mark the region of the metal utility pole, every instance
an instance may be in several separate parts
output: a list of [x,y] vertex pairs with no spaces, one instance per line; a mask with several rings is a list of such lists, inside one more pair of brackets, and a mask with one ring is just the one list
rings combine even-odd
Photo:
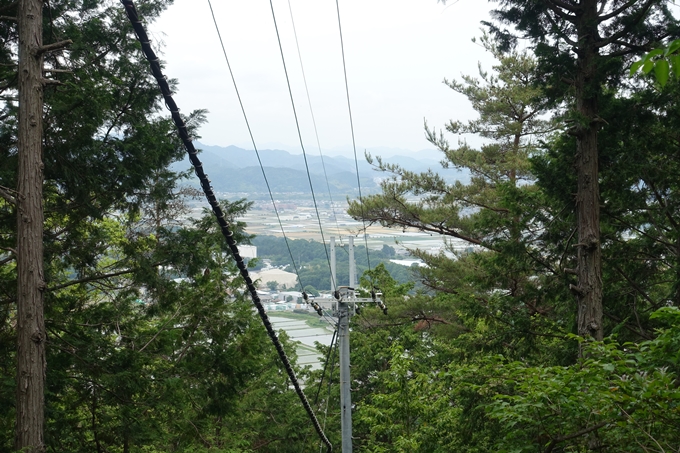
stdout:
[[338,343],[340,359],[340,388],[342,453],[352,453],[352,417],[350,359],[350,342],[349,319],[353,312],[350,307],[355,307],[357,303],[376,303],[386,312],[385,307],[380,298],[381,294],[373,291],[371,298],[357,298],[355,292],[356,276],[354,256],[354,246],[353,237],[349,237],[349,256],[350,286],[336,286],[336,274],[335,237],[330,237],[330,251],[333,295],[338,305],[336,313],[338,320]]
[[356,285],[356,266],[354,252],[354,236],[349,236],[349,286],[354,289]]
[[351,398],[350,354],[349,321],[350,314],[348,301],[339,301],[338,319],[339,318],[338,336],[340,360],[340,393],[341,415],[342,445],[342,453],[352,453],[352,422],[351,409],[352,409]]
[[[341,411],[342,453],[352,453],[352,430],[351,407],[351,387],[350,364],[349,325],[349,303],[345,300],[348,292],[347,287],[343,287],[345,298],[343,298],[336,284],[336,264],[335,237],[330,237],[330,244],[331,272],[332,276],[331,281],[332,293],[338,305],[337,313],[338,321],[338,343],[340,359],[340,397]],[[350,268],[353,262],[350,259]]]
[[336,284],[336,260],[335,241],[335,237],[330,237],[330,251],[331,283],[331,291],[334,293],[337,287]]
[[[330,237],[330,257],[331,263],[330,261],[331,273],[331,294],[335,294],[337,288],[336,265],[336,256],[335,241],[335,237]],[[337,311],[337,302],[333,304],[332,309]]]

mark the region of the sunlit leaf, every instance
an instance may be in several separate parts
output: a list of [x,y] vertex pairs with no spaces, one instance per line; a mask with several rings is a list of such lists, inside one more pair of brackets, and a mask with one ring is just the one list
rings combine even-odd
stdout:
[[680,39],[671,42],[664,53],[664,55],[671,55],[676,53],[680,48]]
[[630,69],[630,74],[629,74],[631,77],[641,68],[644,63],[644,61],[642,60],[640,60],[633,63]]
[[654,49],[647,54],[645,55],[644,60],[651,60],[653,57],[658,56],[664,54],[664,50],[662,49]]
[[669,77],[669,62],[665,59],[661,59],[663,60],[658,60],[654,66],[654,70],[656,79],[663,88],[666,84]]

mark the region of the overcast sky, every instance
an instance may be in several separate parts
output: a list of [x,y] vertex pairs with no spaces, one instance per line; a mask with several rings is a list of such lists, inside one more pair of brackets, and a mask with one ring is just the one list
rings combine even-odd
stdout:
[[[445,6],[435,0],[340,0],[340,5],[349,87],[357,146],[361,156],[363,148],[386,147],[416,151],[433,147],[424,139],[423,120],[439,128],[450,119],[470,119],[474,113],[464,97],[455,93],[442,83],[443,78],[459,78],[461,74],[476,74],[479,61],[488,69],[493,61],[480,46],[471,42],[471,38],[480,36],[480,21],[488,19],[489,3],[481,0],[449,0]],[[175,98],[184,113],[199,108],[208,109],[208,123],[199,131],[205,144],[222,146],[235,145],[252,149],[245,124],[211,18],[208,0],[175,0],[174,4],[149,28],[156,45],[161,41],[166,76],[179,80],[179,91]],[[213,0],[213,7],[257,146],[264,149],[274,147],[297,153],[301,152],[270,7],[269,0]],[[352,147],[346,99],[335,0],[290,0],[321,147],[325,154],[332,155]],[[318,152],[293,32],[288,0],[273,1],[305,148],[309,152]]]

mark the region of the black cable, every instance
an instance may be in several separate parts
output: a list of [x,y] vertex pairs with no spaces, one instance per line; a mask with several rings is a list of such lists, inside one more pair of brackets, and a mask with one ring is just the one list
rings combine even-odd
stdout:
[[[317,405],[320,392],[324,377],[325,377],[327,367],[330,362],[330,369],[328,382],[329,388],[329,396],[326,402],[326,408],[324,416],[324,430],[325,428],[325,423],[327,414],[328,402],[330,398],[330,389],[331,381],[333,370],[333,356],[331,355],[334,351],[334,345],[337,349],[337,342],[335,342],[338,332],[336,324],[331,342],[329,348],[321,378],[314,401],[314,406]],[[307,434],[306,434],[303,442],[303,446],[306,444]]]
[[[315,406],[318,402],[319,395],[321,388],[329,362],[329,360],[338,331],[335,328],[329,348],[321,378],[315,397],[314,402]],[[332,368],[331,371],[332,374]]]
[[335,280],[332,273],[329,253],[326,244],[322,226],[312,182],[307,157],[302,138],[296,109],[293,96],[286,64],[275,14],[272,0],[270,0],[270,5],[277,38],[281,56],[289,94],[293,111],[295,121],[300,144],[303,154],[307,174],[316,214],[327,259],[329,270],[331,277],[331,287],[336,288]]
[[[325,430],[325,428],[327,418],[328,408],[331,397],[331,389],[333,369],[333,366],[334,358],[332,354],[330,359],[331,363],[331,367],[329,375],[328,384],[328,396],[326,401],[326,405],[324,415],[323,424]],[[334,351],[338,349],[338,343],[336,340]],[[321,449],[321,444],[320,446],[320,451]]]
[[160,61],[151,47],[148,36],[138,16],[137,11],[132,0],[121,0],[145,56],[150,64],[152,73],[156,79],[163,96],[191,162],[199,179],[206,198],[213,210],[223,235],[227,242],[241,275],[244,279],[254,304],[271,340],[302,403],[320,438],[327,447],[329,452],[332,451],[332,445],[325,435],[302,389],[293,369],[266,313],[240,254],[232,232],[211,186],[210,181],[204,171],[196,150],[188,133],[186,125],[182,119],[177,105],[172,96],[168,82],[161,70]]
[[[330,203],[336,225],[336,229],[339,235],[339,225],[333,203],[332,195],[325,165],[325,161],[322,153],[319,136],[311,101],[302,58],[298,40],[291,4],[290,0],[288,0],[288,4],[294,36],[304,84],[306,94],[310,111],[317,144],[328,191]],[[339,236],[340,240],[340,244],[342,247],[342,236]]]
[[336,0],[336,5],[340,38],[342,57],[346,94],[349,116],[352,140],[355,162],[359,195],[362,217],[362,221],[364,229],[364,236],[367,258],[368,269],[371,270],[371,266],[367,238],[367,233],[361,187],[358,163],[352,114],[348,84],[344,47],[344,42],[342,32],[339,5],[339,0]]
[[271,201],[287,247],[301,290],[304,291],[304,286],[301,280],[298,269],[293,257],[292,251],[281,220],[262,162],[258,149],[256,145],[248,119],[241,98],[227,54],[210,0],[208,0],[209,7],[218,36],[223,53],[232,81],[237,97],[241,109],[253,147],[257,157],[265,183],[269,193]]

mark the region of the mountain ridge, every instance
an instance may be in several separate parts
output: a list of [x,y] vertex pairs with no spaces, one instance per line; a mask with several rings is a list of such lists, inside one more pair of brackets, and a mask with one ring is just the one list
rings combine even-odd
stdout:
[[[362,189],[369,193],[374,193],[379,190],[379,181],[389,175],[377,171],[364,159],[355,160],[344,156],[319,156],[308,152],[306,156],[279,149],[267,149],[259,150],[259,159],[254,150],[249,150],[232,145],[226,147],[206,145],[196,141],[196,148],[201,151],[199,156],[211,178],[214,189],[221,192],[266,192],[265,183],[260,164],[264,167],[268,182],[273,192],[292,192],[311,193],[307,173],[308,167],[315,193],[327,193],[330,186],[332,196],[356,196],[357,188],[356,166],[358,166]],[[384,158],[384,162],[400,165],[409,171],[422,172],[431,169],[439,173],[448,180],[469,180],[467,173],[454,169],[443,169],[437,160],[421,157],[420,153],[413,153],[409,156],[395,155]],[[186,158],[172,167],[178,170],[185,170],[191,166]]]

